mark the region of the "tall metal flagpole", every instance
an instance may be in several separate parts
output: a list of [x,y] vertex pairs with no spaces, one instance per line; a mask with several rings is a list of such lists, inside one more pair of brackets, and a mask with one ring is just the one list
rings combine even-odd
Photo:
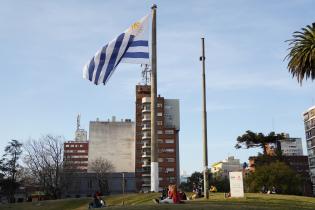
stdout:
[[156,192],[160,191],[159,190],[159,175],[158,164],[157,149],[158,149],[157,145],[156,134],[157,134],[156,129],[156,119],[157,85],[157,58],[156,53],[157,55],[156,44],[156,10],[157,6],[155,4],[151,7],[152,11],[152,48],[151,69],[152,67],[151,76],[151,191]]
[[200,58],[200,59],[202,62],[202,85],[203,91],[202,89],[203,99],[203,164],[204,170],[203,168],[204,184],[204,196],[207,200],[209,198],[208,183],[208,160],[207,141],[207,121],[206,102],[206,89],[205,70],[205,55],[204,38],[201,38],[202,46],[202,55]]

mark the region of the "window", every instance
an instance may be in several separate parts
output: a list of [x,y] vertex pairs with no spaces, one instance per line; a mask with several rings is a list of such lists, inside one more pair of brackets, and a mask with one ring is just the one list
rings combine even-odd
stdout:
[[165,143],[172,144],[174,143],[174,140],[172,139],[167,139],[166,138]]
[[163,143],[163,139],[158,139],[158,141],[157,139],[158,143]]
[[174,134],[174,130],[165,130],[165,134]]
[[80,146],[81,147],[83,147],[82,143]]
[[74,145],[70,145],[70,147],[74,147]]
[[162,103],[157,103],[157,108],[162,108]]
[[157,115],[158,116],[163,116],[163,113],[162,112],[158,112]]
[[163,130],[159,130],[158,129],[157,134],[163,134]]
[[169,172],[174,172],[174,168],[166,168],[166,172],[168,173]]
[[169,153],[173,153],[174,151],[174,149],[172,148],[169,148],[165,149],[165,152]]
[[158,158],[158,162],[163,162],[163,158]]
[[169,162],[175,162],[175,158],[166,158],[166,161]]
[[157,125],[162,126],[163,124],[163,122],[161,121],[157,121]]
[[170,177],[168,178],[170,182],[175,182],[175,177]]
[[68,143],[66,146],[65,144],[65,147],[69,147]]

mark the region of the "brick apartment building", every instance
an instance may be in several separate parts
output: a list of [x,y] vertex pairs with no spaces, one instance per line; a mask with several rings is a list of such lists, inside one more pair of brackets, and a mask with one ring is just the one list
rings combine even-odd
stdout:
[[80,129],[80,115],[78,115],[77,124],[77,129],[75,133],[75,140],[73,141],[68,141],[64,143],[64,170],[67,172],[87,172],[88,160],[88,151],[89,143],[87,140],[87,133],[84,129]]
[[[159,185],[160,189],[172,183],[177,185],[179,182],[179,131],[180,127],[179,122],[179,99],[165,99],[159,95],[157,98],[157,131],[158,151],[159,173]],[[151,155],[151,135],[150,131],[151,121],[150,104],[151,106],[150,89],[150,85],[136,85],[136,127],[135,138],[136,142],[135,153],[135,158],[136,162],[135,164],[136,186],[137,190],[150,191],[151,177],[150,171],[151,161],[150,163]]]

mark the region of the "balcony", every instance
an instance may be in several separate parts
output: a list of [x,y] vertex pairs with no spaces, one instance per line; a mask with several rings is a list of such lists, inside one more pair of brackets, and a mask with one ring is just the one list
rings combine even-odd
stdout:
[[151,177],[151,176],[150,172],[144,172],[143,174],[142,172],[142,177]]
[[142,145],[142,149],[147,149],[151,148],[151,145],[147,143],[145,143]]
[[142,113],[150,113],[151,112],[150,107],[149,105],[144,105],[142,111]]
[[146,177],[143,177],[142,180],[144,183],[150,183],[151,181],[151,179]]
[[142,137],[142,139],[150,139],[151,137],[151,133],[149,132],[143,132]]
[[147,124],[143,124],[142,129],[143,131],[147,130],[151,130],[151,126]]
[[151,97],[143,97],[142,100],[142,104],[151,103]]
[[142,187],[150,187],[152,185],[149,183],[144,183],[143,182]]
[[142,165],[143,169],[145,167],[150,167],[150,162],[148,161],[144,161]]
[[151,115],[149,114],[145,114],[144,116],[143,114],[142,121],[151,121]]
[[151,154],[149,152],[146,152],[142,153],[142,158],[151,158]]

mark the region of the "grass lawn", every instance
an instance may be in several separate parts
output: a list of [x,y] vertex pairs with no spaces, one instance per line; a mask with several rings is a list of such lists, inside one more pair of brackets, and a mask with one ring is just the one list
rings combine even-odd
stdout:
[[[159,194],[153,193],[149,194],[128,194],[124,196],[118,195],[109,196],[105,197],[106,203],[110,206],[106,209],[118,209],[133,210],[156,210],[154,209],[167,210],[175,209],[182,210],[241,210],[239,209],[246,210],[315,210],[315,198],[305,197],[300,196],[278,195],[254,194],[246,194],[246,198],[237,199],[233,198],[225,199],[222,193],[219,193],[211,195],[209,200],[198,199],[193,201],[188,201],[184,204],[179,204],[175,205],[169,204],[160,205],[152,203],[152,199],[158,197]],[[0,204],[0,209],[3,210],[86,210],[89,202],[92,198],[80,198],[76,199],[67,199],[52,201],[46,201],[30,203],[8,204]]]

